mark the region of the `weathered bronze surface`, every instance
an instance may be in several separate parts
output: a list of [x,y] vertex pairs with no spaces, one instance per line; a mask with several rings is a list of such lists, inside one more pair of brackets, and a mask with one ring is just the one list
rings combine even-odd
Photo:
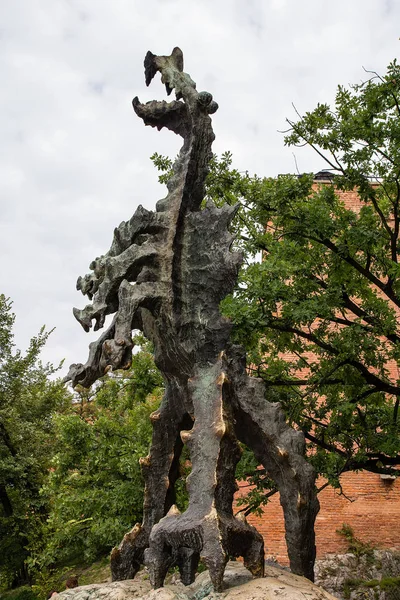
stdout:
[[[253,527],[233,516],[232,503],[235,490],[235,468],[240,456],[239,439],[252,449],[278,487],[285,518],[286,538],[292,571],[312,579],[315,554],[314,521],[318,511],[314,471],[304,458],[305,446],[303,435],[287,426],[279,404],[266,401],[263,381],[247,376],[244,350],[229,343],[231,323],[219,313],[219,302],[234,288],[241,260],[240,254],[230,251],[232,237],[228,228],[235,211],[232,207],[202,206],[207,172],[214,137],[210,116],[219,108],[209,92],[196,92],[196,85],[183,70],[183,55],[178,47],[168,56],[156,56],[148,52],[144,61],[146,84],[159,72],[168,94],[175,89],[176,101],[141,104],[137,97],[133,101],[134,111],[146,124],[160,129],[166,127],[183,138],[183,144],[168,184],[168,195],[157,203],[155,212],[138,207],[131,219],[116,228],[110,250],[90,265],[91,273],[78,280],[77,287],[93,301],[82,310],[74,309],[74,314],[85,330],[102,328],[106,315],[115,313],[112,323],[96,342],[90,344],[88,363],[71,365],[68,377],[74,383],[88,387],[110,369],[128,368],[132,358],[132,329],[140,329],[154,343],[156,363],[165,379],[165,393],[159,410],[152,415],[153,436],[150,454],[141,461],[146,484],[143,523],[134,527],[111,554],[113,580],[133,578],[143,562],[148,567],[152,586],[161,587],[169,567],[178,565],[183,583],[192,583],[200,556],[204,558],[216,591],[222,590],[224,569],[229,556],[243,556],[245,564],[254,575],[262,576],[264,569],[263,538]],[[180,515],[175,506],[175,489],[180,456],[184,443],[189,449],[193,468],[187,483],[190,501],[188,509]]]

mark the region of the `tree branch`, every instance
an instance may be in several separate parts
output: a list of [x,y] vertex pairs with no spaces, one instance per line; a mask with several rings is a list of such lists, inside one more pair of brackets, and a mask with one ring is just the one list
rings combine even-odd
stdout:
[[343,298],[345,308],[346,308],[352,312],[357,316],[361,318],[367,323],[375,327],[380,328],[379,335],[385,335],[386,338],[393,343],[400,343],[400,336],[395,333],[389,333],[383,334],[381,326],[378,319],[370,315],[352,300],[344,290],[342,290],[342,300]]
[[[367,384],[374,386],[377,391],[382,391],[396,396],[400,396],[400,388],[382,380],[375,374],[368,370],[368,368],[360,362],[350,358],[344,360],[342,364],[347,364],[357,369],[363,376]],[[268,322],[267,327],[280,331],[289,333],[293,333],[315,344],[322,349],[335,356],[337,356],[341,353],[335,347],[320,339],[312,333],[306,332],[291,326],[285,325],[283,321],[279,322],[277,318],[274,322]]]
[[[319,148],[312,143],[308,140],[302,134],[297,131],[295,126],[296,124],[288,119],[286,120],[293,130],[298,134],[300,138],[304,140],[305,144],[310,146],[323,160],[329,164],[334,171],[338,171],[342,172],[342,167],[338,164],[336,165],[329,160],[319,149]],[[301,118],[297,110],[293,104],[292,104],[297,114]]]
[[394,304],[400,308],[400,300],[388,284],[383,282],[352,257],[348,254],[343,254],[335,244],[329,239],[323,239],[296,231],[288,232],[282,235],[292,235],[297,236],[314,241],[323,245],[359,272],[371,283],[380,289]]
[[5,517],[11,517],[13,514],[13,508],[5,486],[1,484],[0,485],[0,501],[3,507]]
[[348,456],[343,450],[316,437],[307,431],[302,429],[304,435],[306,439],[307,439],[316,445],[330,452],[336,453],[345,458],[348,459]]

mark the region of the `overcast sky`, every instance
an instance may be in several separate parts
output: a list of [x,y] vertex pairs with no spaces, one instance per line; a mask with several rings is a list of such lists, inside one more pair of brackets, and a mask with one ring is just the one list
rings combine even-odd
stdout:
[[[0,291],[13,300],[16,315],[15,342],[23,350],[42,325],[54,329],[42,357],[55,363],[65,358],[64,375],[70,362],[86,362],[88,343],[99,334],[85,334],[72,315],[72,306],[83,307],[88,300],[75,290],[76,278],[86,273],[91,260],[109,249],[114,227],[131,216],[139,203],[150,209],[166,194],[148,157],[155,151],[175,157],[181,140],[168,131],[159,132],[143,125],[132,111],[131,99],[138,94],[140,101],[166,98],[158,76],[149,88],[145,88],[142,62],[148,49],[157,54],[169,54],[175,45],[183,50],[186,70],[197,83],[197,89],[211,91],[220,108],[213,118],[216,137],[214,152],[232,150],[236,168],[267,176],[296,171],[292,150],[284,147],[281,130],[285,128],[285,117],[294,117],[292,102],[302,114],[320,102],[332,102],[337,84],[359,83],[365,76],[362,66],[383,73],[388,63],[400,53],[400,1],[387,0],[175,0],[0,0],[0,191],[1,211],[0,254],[1,258]],[[295,154],[300,171],[318,171],[325,166],[309,151],[297,149]]]

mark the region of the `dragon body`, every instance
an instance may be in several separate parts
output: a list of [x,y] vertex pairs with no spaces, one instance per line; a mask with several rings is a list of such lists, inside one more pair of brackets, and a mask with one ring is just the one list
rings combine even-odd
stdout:
[[[164,376],[165,391],[160,408],[152,414],[153,438],[149,455],[141,460],[145,483],[144,517],[142,524],[135,526],[111,553],[112,579],[131,579],[143,563],[148,566],[152,586],[161,587],[169,567],[178,565],[184,584],[192,583],[200,556],[207,565],[216,591],[222,590],[224,569],[229,556],[243,556],[245,564],[254,575],[262,576],[264,567],[263,539],[256,529],[233,515],[232,504],[236,488],[235,469],[240,456],[239,439],[252,449],[278,487],[285,517],[286,537],[292,571],[312,579],[315,555],[314,522],[318,510],[314,471],[304,458],[305,446],[303,434],[287,426],[279,404],[266,401],[263,381],[247,376],[244,350],[229,343],[231,323],[219,313],[219,303],[234,287],[242,258],[239,253],[231,252],[232,237],[228,228],[236,208],[202,204],[214,136],[210,117],[219,107],[208,92],[197,92],[195,83],[183,70],[183,55],[178,47],[168,56],[156,56],[149,51],[144,59],[147,86],[158,71],[169,95],[175,89],[176,101],[141,103],[136,97],[133,101],[134,112],[147,124],[158,129],[166,127],[183,138],[183,145],[173,167],[166,198],[157,202],[156,211],[147,211],[140,205],[132,217],[117,228],[109,251],[90,265],[91,273],[79,278],[77,286],[92,302],[82,310],[74,309],[75,316],[85,330],[102,328],[107,314],[115,314],[111,324],[96,342],[91,343],[87,364],[72,364],[68,376],[72,383],[88,387],[109,370],[129,367],[132,353],[132,329],[140,329],[154,344],[156,364]],[[187,481],[190,505],[181,515],[175,507],[175,485],[179,470],[179,459],[184,443],[189,449],[193,469]]]

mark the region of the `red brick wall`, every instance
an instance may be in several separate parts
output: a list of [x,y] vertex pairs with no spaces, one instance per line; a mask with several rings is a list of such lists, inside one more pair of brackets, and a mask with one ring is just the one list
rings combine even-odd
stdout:
[[[357,538],[381,548],[395,548],[400,550],[400,478],[394,481],[382,480],[380,475],[364,472],[346,473],[341,478],[343,494],[329,486],[320,492],[319,497],[321,508],[316,521],[316,536],[317,558],[322,558],[329,553],[340,553],[345,551],[347,546],[343,537],[335,532],[345,523],[351,525]],[[288,564],[284,532],[283,514],[279,501],[279,495],[276,494],[265,508],[262,517],[249,516],[248,521],[257,528],[264,538],[266,555],[274,557],[282,564]],[[247,487],[238,493],[246,493]],[[318,488],[324,483],[319,481]]]

